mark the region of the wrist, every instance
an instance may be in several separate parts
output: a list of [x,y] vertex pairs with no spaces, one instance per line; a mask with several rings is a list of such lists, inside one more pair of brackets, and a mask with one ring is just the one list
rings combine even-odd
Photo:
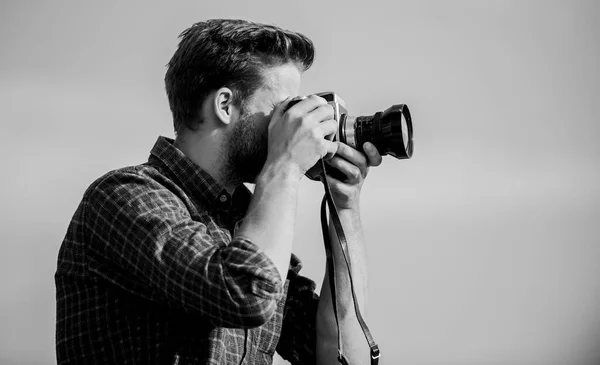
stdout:
[[277,160],[273,161],[267,160],[257,178],[257,183],[260,182],[276,181],[288,184],[297,184],[304,174],[301,172],[299,167],[291,163]]
[[334,194],[333,198],[337,208],[338,212],[348,214],[359,214],[360,208],[360,203],[358,198],[352,198],[347,196],[341,197],[336,197]]
[[360,210],[358,206],[359,205],[348,205],[350,206],[345,206],[337,209],[340,219],[348,220],[354,222],[352,223],[360,221]]
[[273,183],[287,185],[297,186],[303,175],[299,168],[294,168],[294,164],[288,164],[280,162],[271,162],[267,161],[257,177],[256,181],[257,185],[262,184],[269,184]]
[[344,210],[358,214],[358,213],[360,210],[360,205],[359,198],[355,198],[353,199],[349,199],[344,205],[343,210]]

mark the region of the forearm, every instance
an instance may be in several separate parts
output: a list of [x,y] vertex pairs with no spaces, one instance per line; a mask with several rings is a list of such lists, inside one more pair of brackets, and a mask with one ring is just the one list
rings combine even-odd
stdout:
[[256,187],[247,214],[235,237],[244,238],[254,243],[271,259],[277,268],[277,269],[284,284],[289,267],[294,231],[298,192],[297,192],[299,180],[285,169],[274,166],[266,166],[258,177],[256,183]]
[[[340,320],[340,329],[342,333],[344,354],[351,364],[360,364],[367,363],[369,350],[356,316],[347,267],[332,222],[329,226],[329,234],[332,244],[332,252],[335,264],[336,273],[336,295],[338,299],[338,313]],[[354,287],[361,314],[365,316],[367,289],[366,249],[364,242],[364,234],[362,228],[358,209],[339,210],[339,216],[343,226],[348,248],[349,259],[352,269],[352,275]],[[328,276],[332,274],[327,271],[322,286],[317,317],[317,364],[328,364],[337,363],[337,333]]]

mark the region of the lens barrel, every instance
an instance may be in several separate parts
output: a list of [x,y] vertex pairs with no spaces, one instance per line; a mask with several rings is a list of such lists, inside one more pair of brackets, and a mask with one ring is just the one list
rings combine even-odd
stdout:
[[341,141],[348,144],[353,145],[360,150],[365,142],[370,142],[374,144],[381,155],[390,155],[399,159],[408,159],[412,157],[413,151],[413,129],[411,116],[407,105],[403,104],[398,104],[390,107],[382,112],[378,112],[370,116],[360,116],[356,117],[346,116],[342,122],[345,124],[340,130],[344,132],[340,137]]

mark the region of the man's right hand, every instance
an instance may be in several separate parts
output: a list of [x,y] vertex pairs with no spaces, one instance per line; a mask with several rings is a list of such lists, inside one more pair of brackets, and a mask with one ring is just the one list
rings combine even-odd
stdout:
[[[307,170],[313,166],[321,157],[336,153],[338,144],[328,140],[324,137],[335,133],[337,129],[333,109],[323,98],[313,95],[288,108],[290,97],[275,107],[268,128],[268,152],[266,161],[261,173],[257,176],[255,189],[246,215],[236,235],[253,243],[272,260],[281,278],[281,283],[285,283],[288,272],[293,241],[299,182]],[[276,308],[276,304],[270,308]]]
[[299,180],[318,160],[326,155],[333,156],[337,150],[337,144],[328,140],[326,136],[336,133],[338,125],[334,118],[334,112],[333,107],[329,105],[325,99],[316,95],[311,95],[287,109],[291,98],[286,99],[274,109],[268,129],[268,153],[265,168],[275,166],[279,169],[284,169],[286,173],[290,173]]

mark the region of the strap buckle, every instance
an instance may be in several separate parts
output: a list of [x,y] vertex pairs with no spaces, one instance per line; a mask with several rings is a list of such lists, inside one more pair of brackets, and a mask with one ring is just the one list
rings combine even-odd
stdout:
[[375,345],[375,346],[371,348],[371,357],[373,360],[378,359],[380,358],[381,354],[377,345]]

